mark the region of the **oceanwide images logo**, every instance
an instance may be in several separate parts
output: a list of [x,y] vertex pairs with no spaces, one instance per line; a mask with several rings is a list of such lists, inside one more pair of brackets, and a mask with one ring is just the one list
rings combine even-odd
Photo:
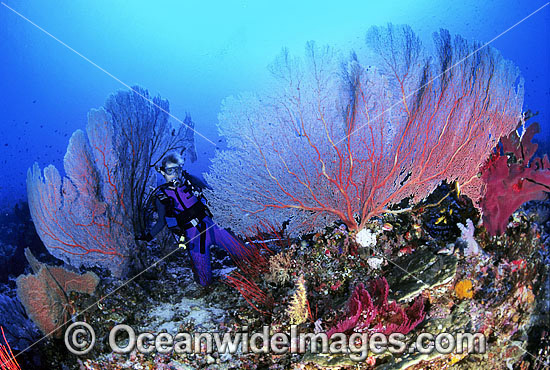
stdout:
[[[481,333],[472,334],[468,333],[440,333],[436,335],[425,333],[419,334],[411,345],[407,345],[405,334],[395,333],[388,335],[380,333],[354,333],[348,336],[342,333],[335,333],[329,339],[326,333],[298,333],[296,324],[291,326],[290,333],[284,332],[270,333],[270,326],[263,326],[262,332],[250,333],[245,325],[240,332],[227,333],[210,332],[194,333],[182,332],[175,334],[145,332],[138,334],[128,325],[118,324],[109,331],[109,345],[115,353],[129,353],[135,350],[145,354],[157,353],[168,354],[173,352],[178,354],[193,353],[237,353],[272,353],[276,354],[297,353],[348,354],[353,361],[364,361],[369,355],[378,354],[388,351],[394,354],[411,353],[431,353],[435,351],[442,354],[472,352],[482,353],[486,352],[486,339]],[[90,352],[95,343],[95,332],[89,324],[82,322],[75,322],[66,329],[65,336],[65,344],[72,353],[82,355]]]

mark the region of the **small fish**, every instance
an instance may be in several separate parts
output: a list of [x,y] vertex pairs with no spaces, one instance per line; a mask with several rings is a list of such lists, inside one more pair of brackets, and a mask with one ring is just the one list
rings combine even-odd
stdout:
[[447,221],[445,215],[444,215],[440,217],[436,220],[435,225],[436,223],[436,225],[442,222],[443,221],[446,225]]
[[382,227],[382,230],[386,231],[390,231],[393,230],[393,226],[392,225],[388,223],[384,223]]

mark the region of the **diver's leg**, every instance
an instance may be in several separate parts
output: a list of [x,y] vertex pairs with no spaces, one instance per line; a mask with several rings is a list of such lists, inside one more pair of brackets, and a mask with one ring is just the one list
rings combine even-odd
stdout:
[[202,224],[187,230],[187,237],[189,241],[187,245],[188,250],[191,261],[191,265],[196,281],[203,286],[209,286],[212,282],[212,276],[210,256],[211,234],[206,228],[204,224]]
[[251,249],[252,248],[248,247],[226,230],[214,224],[213,221],[208,218],[205,218],[206,225],[213,226],[209,229],[212,230],[213,238],[212,243],[224,248],[234,260],[238,258],[238,260],[252,257],[251,256]]

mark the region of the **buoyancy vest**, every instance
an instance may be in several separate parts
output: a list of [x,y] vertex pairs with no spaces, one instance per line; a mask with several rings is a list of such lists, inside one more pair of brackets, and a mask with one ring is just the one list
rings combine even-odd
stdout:
[[170,183],[162,185],[157,189],[156,195],[161,203],[165,206],[166,212],[165,217],[167,225],[172,231],[178,232],[196,226],[205,216],[210,216],[210,212],[206,206],[202,201],[202,197],[200,193],[184,175],[182,175],[182,180],[177,187],[173,188]]

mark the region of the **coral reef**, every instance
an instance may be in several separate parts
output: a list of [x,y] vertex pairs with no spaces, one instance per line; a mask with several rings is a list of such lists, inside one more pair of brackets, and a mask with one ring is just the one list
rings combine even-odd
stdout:
[[[274,251],[254,278],[241,270],[242,275],[272,299],[272,306],[256,310],[233,288],[219,282],[205,292],[192,282],[192,275],[185,254],[177,253],[163,263],[154,280],[139,279],[121,287],[117,279],[105,275],[95,294],[104,298],[99,303],[85,293],[74,297],[75,319],[91,323],[98,335],[96,349],[85,357],[67,356],[65,348],[49,338],[42,346],[53,368],[60,367],[103,370],[140,368],[161,369],[318,369],[338,367],[344,369],[464,368],[500,369],[507,363],[525,367],[543,364],[546,360],[533,358],[524,351],[544,356],[549,353],[544,334],[545,307],[547,268],[542,240],[545,235],[544,225],[533,223],[538,208],[543,212],[548,203],[534,202],[514,214],[516,221],[503,236],[492,238],[474,225],[472,237],[485,252],[468,256],[458,247],[450,254],[439,254],[441,243],[431,238],[421,221],[417,230],[413,227],[419,220],[411,216],[389,214],[368,226],[377,236],[377,246],[362,248],[356,244],[354,233],[339,225],[328,227],[322,232],[299,239],[269,238],[264,234],[263,243]],[[429,353],[414,352],[369,354],[365,361],[357,362],[345,354],[317,354],[310,351],[280,354],[213,351],[202,350],[190,353],[113,354],[106,342],[110,328],[119,323],[155,333],[199,332],[210,331],[233,334],[261,332],[264,325],[268,325],[270,334],[288,332],[291,324],[288,310],[294,300],[300,302],[300,320],[295,321],[298,333],[314,333],[343,331],[349,334],[363,330],[367,333],[404,331],[406,347],[414,348],[416,336],[419,332],[438,333],[472,332],[485,335],[488,351],[480,354],[475,347],[465,353]],[[376,270],[369,267],[367,260],[384,249],[389,240],[393,240],[390,253],[383,258],[385,263]],[[224,256],[218,255],[216,277],[223,281],[225,275],[232,273]],[[278,270],[275,276],[288,275],[290,280],[266,280],[272,273],[268,267],[272,259]],[[415,237],[398,239],[393,236],[406,230],[420,231]],[[412,242],[416,245],[410,253],[397,252]],[[343,253],[345,249],[355,253]]]

